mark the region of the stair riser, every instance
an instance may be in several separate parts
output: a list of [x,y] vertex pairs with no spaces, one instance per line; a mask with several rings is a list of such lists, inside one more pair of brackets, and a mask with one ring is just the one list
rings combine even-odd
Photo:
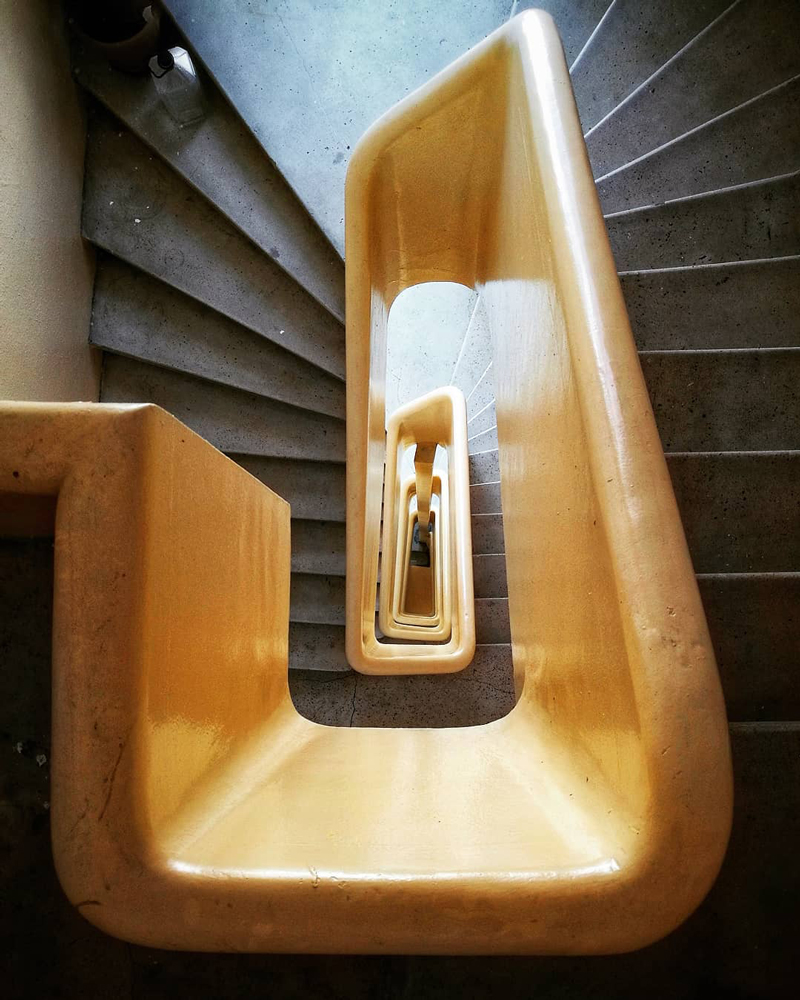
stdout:
[[755,351],[707,353],[672,352],[641,355],[642,366],[664,448],[666,452],[690,451],[784,450],[800,448],[800,350]]
[[228,222],[128,131],[120,131],[108,117],[92,116],[87,147],[82,231],[89,240],[279,345],[336,376],[344,378],[344,331],[342,325],[257,247]]
[[333,418],[315,414],[236,390],[118,356],[105,355],[101,393],[101,401],[132,403],[150,402],[161,406],[222,451],[295,459],[343,460],[345,452],[344,423]]
[[632,95],[608,118],[587,136],[587,145],[595,176],[600,177],[759,95],[800,73],[800,47],[796,44],[800,31],[800,6],[792,2],[772,3],[761,0],[740,0],[706,30],[672,62]]
[[701,0],[688,4],[683,0],[665,0],[652,4],[642,4],[641,0],[614,0],[571,75],[582,124],[586,132],[612,111],[641,84],[658,70],[729,6],[731,0]]
[[637,344],[640,350],[675,350],[794,347],[800,345],[800,257],[759,262],[625,273],[621,277],[621,284]]
[[293,405],[343,419],[345,415],[345,387],[342,381],[175,289],[113,257],[100,255],[95,281],[90,342],[103,349],[194,375]]
[[176,125],[155,93],[151,79],[112,71],[105,60],[85,50],[80,55],[78,81],[168,163],[170,167],[208,199],[230,221],[336,317],[344,320],[344,268],[341,260],[233,109],[209,79],[203,79],[206,112],[202,121],[186,130]]
[[796,209],[800,195],[800,175],[795,174],[773,181],[756,183],[709,195],[686,199],[649,209],[641,209],[606,218],[607,229],[618,270],[625,271],[710,264],[800,255],[800,218]]
[[784,174],[797,168],[800,145],[800,79],[797,79],[636,162],[615,172],[596,185],[604,213],[614,213]]

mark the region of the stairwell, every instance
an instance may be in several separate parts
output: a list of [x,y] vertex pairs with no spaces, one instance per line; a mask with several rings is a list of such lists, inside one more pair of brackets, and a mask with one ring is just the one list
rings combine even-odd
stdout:
[[[764,891],[763,909],[799,929],[789,896],[800,884],[797,864],[764,887],[747,854],[797,830],[800,607],[800,14],[797,0],[636,0],[553,0],[443,4],[433,10],[415,0],[376,16],[371,6],[301,2],[264,5],[168,0],[165,5],[203,70],[208,114],[196,126],[176,127],[145,78],[122,75],[76,42],[74,72],[91,99],[82,232],[98,251],[90,341],[103,352],[102,401],[158,403],[292,504],[290,683],[297,709],[315,721],[338,726],[468,726],[502,717],[515,704],[490,345],[479,295],[449,337],[458,350],[440,362],[441,384],[458,385],[467,397],[478,650],[472,665],[455,675],[376,678],[354,673],[344,656],[345,503],[343,181],[350,147],[376,116],[513,14],[534,6],[551,12],[561,31],[599,195],[713,639],[731,723],[738,796],[731,860],[699,915],[644,959],[595,960],[574,972],[578,979],[632,997],[645,970],[655,969],[679,996],[701,996],[705,974],[686,970],[713,951],[715,983],[742,996],[774,996],[764,964],[777,932],[765,917],[748,939],[747,898]],[[470,988],[465,969],[423,961],[405,968],[403,991],[378,995],[421,996]],[[504,989],[507,996],[528,996],[485,960],[473,989]],[[728,957],[740,947],[751,957],[748,965]]]

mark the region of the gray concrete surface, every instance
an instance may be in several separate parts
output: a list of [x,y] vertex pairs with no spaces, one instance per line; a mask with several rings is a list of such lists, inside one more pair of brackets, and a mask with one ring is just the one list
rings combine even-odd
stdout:
[[690,197],[652,208],[645,208],[606,217],[606,224],[618,270],[623,271],[709,264],[800,255],[800,215],[797,210],[800,193],[800,173],[796,172],[777,179],[755,182],[710,194]]
[[343,253],[344,178],[351,151],[367,127],[385,111],[500,25],[510,13],[510,0],[458,1],[444,5],[418,0],[280,0],[271,4],[246,3],[229,6],[219,18],[217,0],[167,0],[166,6],[210,72],[335,247]]
[[293,407],[245,392],[119,356],[106,353],[101,386],[101,402],[150,402],[161,406],[222,451],[295,459],[343,460],[345,452],[344,423],[340,420]]
[[753,261],[622,273],[620,280],[637,345],[641,350],[661,350],[794,347],[800,344],[800,256]]
[[640,0],[614,0],[572,72],[572,81],[583,127],[586,132],[608,114],[641,84],[655,73],[730,5],[731,0],[698,0],[689,4],[684,0],[661,0],[644,3]]
[[800,351],[792,349],[692,352],[654,352],[639,355],[665,451],[787,450],[800,448]]
[[344,377],[344,328],[335,318],[268,257],[220,215],[218,211],[128,131],[116,127],[110,115],[92,114],[87,149],[83,221],[84,235],[94,243],[311,362],[336,375]]
[[800,168],[800,76],[789,81],[646,155],[621,167],[598,181],[597,188],[605,214],[617,212],[785,174]]
[[668,465],[695,570],[699,573],[739,573],[790,572],[800,565],[800,451],[787,452],[741,452],[672,454],[668,456]]
[[344,321],[344,268],[340,257],[223,95],[198,67],[206,104],[205,118],[191,125],[179,126],[167,112],[149,76],[135,76],[114,70],[102,59],[80,44],[74,53],[77,80],[177,172],[180,176],[210,200],[222,214],[333,314]]
[[794,0],[738,0],[674,59],[627,97],[612,114],[586,134],[587,147],[595,174],[598,178],[785,81],[800,73],[800,5]]
[[96,275],[89,342],[105,350],[184,372],[310,410],[344,419],[345,413],[345,387],[343,381],[170,286],[110,255],[100,253]]
[[291,524],[291,569],[293,573],[322,574],[345,577],[345,528],[343,523],[332,521],[305,520],[293,518]]
[[343,522],[345,518],[345,464],[328,461],[312,461],[292,460],[234,453],[229,456],[290,504],[293,518]]

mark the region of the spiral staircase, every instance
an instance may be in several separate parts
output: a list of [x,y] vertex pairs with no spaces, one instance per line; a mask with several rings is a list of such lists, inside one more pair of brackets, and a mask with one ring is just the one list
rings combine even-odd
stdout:
[[[123,945],[94,932],[55,894],[41,860],[47,790],[44,748],[19,742],[36,778],[20,792],[32,825],[19,824],[23,852],[16,873],[57,929],[38,939],[38,916],[14,919],[12,940],[59,995],[172,995],[191,983],[198,995],[249,995],[260,978],[274,995],[415,997],[468,995],[640,997],[643,983],[654,998],[794,996],[800,800],[800,689],[798,685],[800,558],[798,406],[800,355],[800,7],[796,0],[563,0],[380,4],[296,0],[273,4],[167,0],[166,6],[204,74],[207,114],[197,126],[177,128],[145,79],[118,74],[76,42],[73,67],[90,101],[83,227],[98,253],[91,342],[103,352],[103,401],[155,401],[197,431],[292,504],[291,689],[298,708],[312,720],[343,726],[460,726],[505,715],[514,701],[490,346],[479,295],[467,291],[440,324],[449,349],[436,353],[436,383],[459,385],[468,399],[478,652],[472,665],[457,675],[373,678],[351,672],[344,656],[344,521],[345,517],[343,181],[350,148],[376,116],[504,21],[529,6],[548,10],[559,26],[621,281],[714,641],[728,708],[736,779],[735,824],[727,861],[709,899],[679,931],[642,953],[610,959],[327,959],[167,954]],[[5,568],[11,609],[2,648],[21,649],[19,689],[30,662],[49,672],[48,651],[26,630],[30,604],[47,620],[48,545],[36,542],[31,584],[15,547]],[[47,706],[36,704],[34,729],[47,732]],[[11,996],[35,995],[11,976]]]
[[[183,128],[172,122],[147,79],[123,75],[78,46],[76,76],[91,96],[83,232],[99,251],[90,342],[103,351],[102,401],[159,403],[292,504],[291,689],[299,710],[316,721],[337,725],[470,725],[503,716],[514,703],[490,344],[480,298],[474,293],[440,322],[441,340],[451,346],[425,361],[434,384],[456,384],[467,395],[478,652],[467,671],[443,677],[370,678],[351,671],[344,656],[344,402],[343,177],[349,149],[372,118],[526,4],[487,4],[481,12],[437,12],[413,3],[404,17],[364,18],[364,11],[310,3],[236,6],[173,0],[166,5],[205,73],[206,118]],[[800,184],[800,6],[787,0],[653,4],[549,1],[537,3],[559,23],[599,194],[715,644],[732,720],[790,719],[795,709],[791,670],[797,646],[796,604],[800,589],[797,515],[799,236],[796,214]],[[412,328],[398,330],[395,341],[415,343]],[[342,67],[345,45],[359,74]],[[432,44],[444,21],[457,26]]]

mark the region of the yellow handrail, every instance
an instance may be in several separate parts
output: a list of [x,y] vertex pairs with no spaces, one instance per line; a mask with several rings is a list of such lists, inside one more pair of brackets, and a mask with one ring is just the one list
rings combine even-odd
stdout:
[[[313,724],[295,711],[288,692],[289,512],[284,502],[173,419],[155,408],[14,405],[0,408],[0,500],[18,517],[20,498],[56,497],[55,544],[52,837],[58,873],[67,895],[86,917],[110,932],[148,946],[194,950],[360,953],[605,953],[643,946],[671,930],[699,903],[719,869],[731,821],[731,775],[724,707],[700,601],[608,246],[556,30],[547,15],[529,11],[510,22],[376,124],[354,154],[348,178],[348,614],[359,623],[377,549],[383,481],[385,322],[393,297],[413,282],[444,278],[481,287],[492,320],[513,652],[521,695],[510,715],[485,726],[436,730],[339,728]],[[374,604],[367,624],[350,632],[349,651],[360,657],[374,625]]]
[[[365,599],[368,603],[357,620],[368,632],[369,642],[353,665],[366,673],[404,674],[453,672],[466,666],[474,656],[475,639],[466,408],[463,393],[454,387],[442,387],[402,406],[391,417],[387,425],[379,616],[380,629],[387,638],[405,640],[404,644],[380,641],[374,626],[375,589],[367,590]],[[407,533],[414,523],[410,521],[402,477],[402,455],[414,448],[415,464],[415,487],[419,499],[419,483],[423,480],[429,510],[435,446],[440,445],[447,460],[447,496],[434,530],[441,558],[434,568],[442,596],[437,621],[428,624],[403,615],[397,602],[408,574],[404,567]],[[419,461],[420,443],[428,445],[426,457]],[[370,563],[377,568],[377,550],[370,554]]]

